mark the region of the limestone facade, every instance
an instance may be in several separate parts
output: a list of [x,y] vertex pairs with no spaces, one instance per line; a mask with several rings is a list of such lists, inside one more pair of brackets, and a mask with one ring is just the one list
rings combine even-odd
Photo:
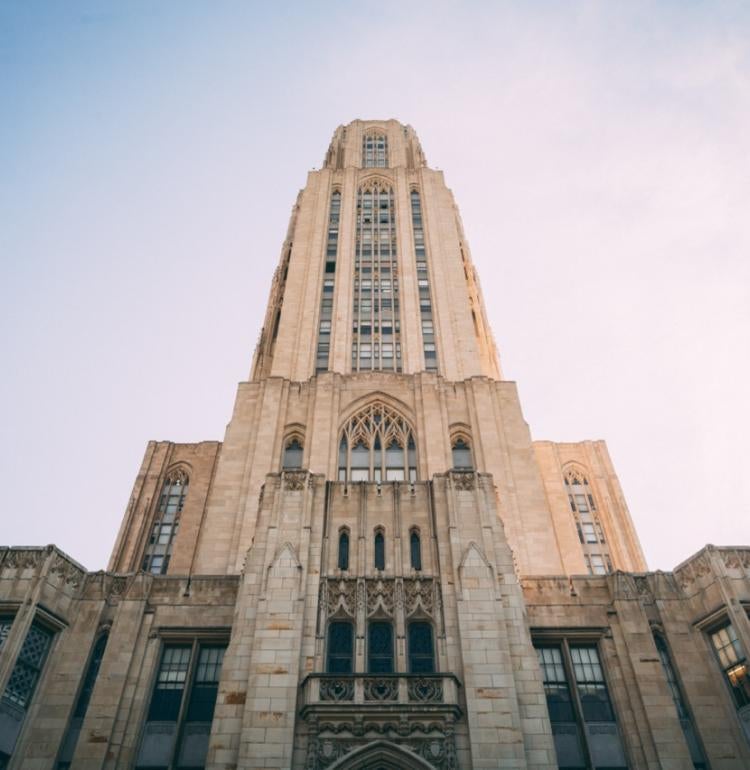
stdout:
[[745,664],[750,642],[750,549],[707,547],[669,573],[649,572],[605,443],[532,441],[514,382],[504,381],[458,210],[440,172],[429,169],[414,130],[395,121],[357,121],[337,129],[321,170],[312,172],[294,207],[248,382],[241,382],[223,442],[149,442],[106,572],[91,573],[54,547],[0,549],[0,768],[165,768],[349,770],[380,767],[461,770],[472,768],[740,768],[750,766],[750,695]]

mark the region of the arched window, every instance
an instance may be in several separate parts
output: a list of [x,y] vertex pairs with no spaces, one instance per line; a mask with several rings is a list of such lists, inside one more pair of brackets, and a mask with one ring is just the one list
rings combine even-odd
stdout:
[[376,530],[374,538],[374,565],[376,570],[385,570],[385,543],[384,532],[381,530]]
[[435,669],[434,650],[432,626],[429,622],[416,621],[410,623],[408,627],[408,660],[410,673],[433,673]]
[[58,758],[58,767],[69,767],[78,741],[83,720],[86,714],[101,664],[108,639],[107,632],[100,634],[94,646],[84,678],[82,687],[77,699],[72,719],[68,727],[61,745],[62,749]]
[[380,134],[368,134],[363,137],[362,165],[366,168],[369,167],[379,167],[383,168],[387,166],[387,136]]
[[586,474],[583,470],[576,467],[571,467],[564,470],[564,482],[579,539],[584,552],[584,559],[590,574],[605,574],[612,571],[612,566],[609,551],[601,524],[598,517],[596,502]]
[[408,480],[415,481],[417,477],[416,448],[411,427],[405,419],[393,409],[379,402],[374,402],[352,417],[344,427],[339,447],[339,481],[372,481],[376,482]]
[[348,531],[342,530],[339,535],[338,552],[338,568],[341,570],[349,570],[349,536]]
[[329,624],[328,633],[327,658],[327,672],[332,673],[351,674],[353,670],[354,632],[352,623],[345,621],[334,621]]
[[452,456],[453,468],[458,469],[472,469],[473,465],[470,446],[464,438],[458,437],[452,442]]
[[303,447],[300,441],[297,437],[293,437],[287,441],[284,450],[282,469],[288,470],[299,469],[302,467]]
[[422,570],[421,547],[421,543],[419,533],[416,529],[413,529],[410,534],[410,559],[412,568],[416,570]]
[[146,547],[142,564],[142,570],[154,574],[166,574],[172,553],[173,545],[179,527],[179,520],[184,504],[188,489],[189,480],[186,472],[180,467],[169,472],[164,482],[158,508],[149,541]]
[[393,638],[393,631],[391,623],[382,621],[370,622],[368,629],[368,673],[393,673],[394,667]]
[[662,665],[663,670],[677,713],[695,768],[706,768],[705,757],[694,727],[692,715],[686,700],[675,669],[673,665],[666,641],[659,633],[653,632],[653,637]]

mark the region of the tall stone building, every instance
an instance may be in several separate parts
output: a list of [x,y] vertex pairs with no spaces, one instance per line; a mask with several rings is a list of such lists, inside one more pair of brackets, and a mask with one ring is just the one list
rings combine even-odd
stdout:
[[429,168],[414,130],[392,121],[355,121],[336,130],[322,169],[311,173],[294,206],[249,378],[240,384],[224,442],[149,442],[106,573],[87,571],[54,546],[0,550],[0,767],[29,769],[180,768],[406,769],[699,768],[734,770],[750,767],[750,689],[745,665],[750,645],[750,548],[707,546],[671,572],[649,572],[604,442],[532,442],[514,383],[504,380],[458,210],[441,172]]

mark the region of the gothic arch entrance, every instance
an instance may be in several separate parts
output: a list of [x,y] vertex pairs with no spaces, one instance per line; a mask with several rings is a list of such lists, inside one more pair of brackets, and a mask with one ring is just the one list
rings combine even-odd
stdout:
[[379,740],[358,748],[344,756],[328,768],[328,770],[435,770],[433,766],[412,752],[388,741]]

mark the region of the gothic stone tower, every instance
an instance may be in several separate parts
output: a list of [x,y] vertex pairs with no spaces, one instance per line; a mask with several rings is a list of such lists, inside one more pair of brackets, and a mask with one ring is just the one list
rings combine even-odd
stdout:
[[[504,380],[456,203],[440,172],[429,168],[414,130],[391,121],[357,121],[337,129],[321,170],[311,172],[294,206],[249,379],[241,384],[223,443],[149,443],[106,573],[89,574],[54,548],[6,550],[0,571],[0,626],[8,653],[0,664],[0,688],[13,695],[0,703],[0,761],[19,768],[166,768],[351,770],[355,768],[637,768],[740,767],[750,759],[742,729],[750,720],[742,650],[750,649],[750,626],[742,601],[749,601],[750,553],[743,549],[707,549],[672,573],[645,574],[645,561],[604,442],[532,442],[514,383]],[[673,661],[687,661],[691,676],[682,678]],[[708,707],[697,720],[690,701]]]

